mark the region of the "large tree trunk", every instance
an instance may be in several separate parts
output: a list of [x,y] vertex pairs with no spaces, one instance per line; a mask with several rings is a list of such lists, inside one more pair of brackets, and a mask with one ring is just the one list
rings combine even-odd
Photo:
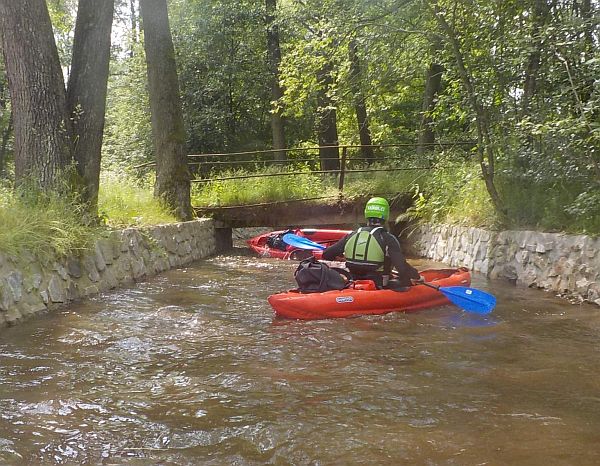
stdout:
[[[317,80],[319,84],[319,88],[317,96],[317,124],[318,140],[320,148],[319,153],[321,164],[321,170],[340,170],[339,151],[338,147],[339,143],[338,139],[336,110],[331,99],[327,93],[333,81],[331,67],[328,63],[318,73]],[[335,147],[326,147],[328,146],[337,146]]]
[[357,118],[362,157],[367,159],[369,164],[374,161],[374,155],[366,105],[366,100],[361,88],[362,78],[360,59],[358,52],[358,44],[354,40],[349,43],[350,75],[350,79],[354,101],[355,110]]
[[[279,38],[279,28],[275,21],[276,9],[276,0],[266,0],[267,49],[269,69],[271,76],[271,100],[278,103],[283,95],[283,91],[279,83],[279,68],[281,61],[281,54]],[[271,114],[271,122],[273,149],[286,149],[284,120],[282,116],[282,112],[280,108],[273,108]],[[274,153],[275,160],[287,160],[287,152],[283,150]]]
[[79,0],[73,48],[72,66],[67,90],[67,105],[73,121],[73,149],[78,172],[84,181],[83,200],[92,216],[97,216],[97,208],[101,154],[104,126],[111,37],[111,30],[114,8],[114,0]]
[[143,27],[148,77],[152,127],[156,164],[155,196],[160,197],[180,220],[188,220],[192,218],[192,211],[190,199],[190,177],[185,150],[185,133],[173,44],[169,24],[166,0],[141,0],[140,5]]
[[13,112],[15,165],[15,176],[17,184],[30,180],[46,191],[56,190],[65,187],[65,172],[72,162],[70,134],[70,123],[66,106],[65,87],[46,2],[42,0],[0,0],[0,27],[2,35],[2,42]]
[[432,60],[426,74],[426,80],[423,98],[421,119],[418,138],[417,154],[422,155],[426,152],[433,150],[433,145],[435,141],[435,133],[433,129],[433,121],[431,114],[435,108],[436,97],[441,90],[442,80],[443,66],[435,62],[436,53],[441,49],[441,42],[438,38],[434,38],[431,46]]
[[[539,70],[541,65],[541,60],[543,45],[541,35],[547,21],[550,10],[550,6],[546,0],[534,0],[532,15],[531,46],[530,52],[525,67],[525,75],[523,85],[523,92],[521,100],[521,107],[520,114],[522,119],[532,116],[532,102],[537,91]],[[516,163],[523,172],[528,171],[530,163],[529,152],[524,150],[523,155],[516,160]],[[524,148],[533,148],[535,143],[534,136],[529,132],[524,135]]]

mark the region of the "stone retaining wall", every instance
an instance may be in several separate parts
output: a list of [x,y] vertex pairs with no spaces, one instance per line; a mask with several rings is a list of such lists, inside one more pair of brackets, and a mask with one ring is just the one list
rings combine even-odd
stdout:
[[600,304],[600,238],[529,231],[508,231],[494,232],[481,229],[449,225],[422,224],[409,237],[415,254],[455,266],[465,266],[472,270],[482,273],[491,278],[504,278],[525,286],[541,288],[577,300]]
[[214,221],[207,219],[159,226],[142,229],[128,229],[112,232],[105,238],[98,240],[92,249],[78,256],[72,256],[62,260],[45,262],[28,255],[13,259],[0,255],[0,327],[12,324],[30,315],[67,303],[71,301],[151,276],[171,268],[182,266],[216,253],[216,234]]

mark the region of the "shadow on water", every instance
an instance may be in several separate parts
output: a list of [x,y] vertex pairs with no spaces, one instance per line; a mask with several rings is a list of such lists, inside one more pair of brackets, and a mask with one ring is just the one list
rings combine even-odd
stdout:
[[[449,306],[413,313],[306,322],[275,319],[266,299],[269,294],[292,287],[296,263],[253,257],[246,252],[213,258],[154,278],[2,331],[0,342],[0,464],[225,464],[364,465],[387,464],[600,464],[600,416],[600,315],[594,306],[574,306],[537,290],[529,290],[475,276],[473,286],[497,295],[499,305],[491,316],[477,316]],[[433,264],[417,260],[420,269]]]

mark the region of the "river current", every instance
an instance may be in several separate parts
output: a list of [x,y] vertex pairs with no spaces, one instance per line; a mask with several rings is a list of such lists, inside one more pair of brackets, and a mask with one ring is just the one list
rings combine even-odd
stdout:
[[[241,253],[211,258],[119,290],[109,292],[0,331],[0,464],[323,465],[600,465],[600,309],[590,305],[572,305],[545,292],[526,289],[474,275],[472,286],[495,294],[499,303],[492,315],[481,317],[449,306],[413,313],[317,321],[276,320],[266,299],[268,295],[294,286],[292,272],[298,263],[254,257]],[[443,265],[413,260],[417,268]]]

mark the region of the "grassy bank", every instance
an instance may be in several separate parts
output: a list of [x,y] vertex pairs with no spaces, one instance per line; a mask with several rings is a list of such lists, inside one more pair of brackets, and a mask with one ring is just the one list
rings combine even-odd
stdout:
[[101,179],[98,203],[99,214],[108,227],[121,228],[131,226],[145,226],[176,222],[176,219],[161,202],[154,198],[152,183],[148,181],[142,182],[132,182],[131,180],[108,176]]
[[509,176],[502,174],[496,176],[495,183],[502,199],[507,215],[502,217],[498,216],[491,204],[488,193],[478,167],[462,163],[448,166],[444,169],[430,173],[425,183],[415,190],[415,202],[409,213],[412,218],[443,223],[452,223],[496,229],[529,229],[541,231],[586,234],[596,236],[600,234],[600,190],[590,189],[590,184],[571,182],[561,179],[532,179],[522,176]]
[[97,227],[86,225],[81,222],[83,212],[74,200],[54,194],[46,195],[32,191],[20,190],[16,194],[12,189],[2,187],[0,193],[0,252],[13,257],[17,257],[24,253],[34,254],[36,257],[49,259],[86,248],[99,232]]
[[106,233],[109,229],[133,226],[142,226],[176,222],[175,218],[152,196],[152,188],[148,185],[139,185],[115,178],[102,179],[98,207],[102,223],[93,226],[82,220],[86,217],[81,207],[74,199],[54,194],[44,194],[30,190],[21,189],[16,192],[8,186],[0,187],[0,252],[14,258],[26,253],[48,260],[87,248],[98,238]]

